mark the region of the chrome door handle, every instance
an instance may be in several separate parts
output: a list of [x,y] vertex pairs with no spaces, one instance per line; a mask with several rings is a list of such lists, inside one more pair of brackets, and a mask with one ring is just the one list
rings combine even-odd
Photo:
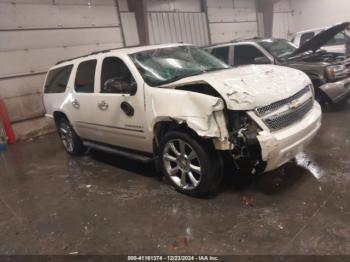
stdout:
[[80,104],[77,99],[74,99],[71,103],[73,107],[78,109],[80,106]]
[[105,110],[104,111],[108,109],[109,106],[108,105],[105,101],[100,101],[102,102],[98,104],[98,106],[101,110]]

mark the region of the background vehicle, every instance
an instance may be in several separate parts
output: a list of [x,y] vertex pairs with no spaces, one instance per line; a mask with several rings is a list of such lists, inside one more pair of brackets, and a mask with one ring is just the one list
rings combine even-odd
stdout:
[[[326,52],[346,53],[346,45],[349,44],[350,38],[347,30],[345,30],[338,33],[332,38],[322,46],[322,49],[328,51]],[[296,47],[299,47],[303,45],[308,41],[318,34],[325,31],[326,30],[330,28],[318,28],[316,29],[311,29],[299,32],[296,33],[292,38],[291,42],[295,44]]]
[[298,69],[306,73],[310,78],[315,88],[316,98],[323,103],[331,101],[335,103],[341,101],[346,98],[350,91],[350,60],[346,58],[344,54],[326,52],[325,50],[320,50],[321,46],[334,36],[349,26],[349,23],[344,23],[324,31],[308,41],[303,45],[298,48],[292,43],[284,39],[264,39],[256,38],[208,47],[207,50],[211,53],[225,62],[233,66],[239,66],[253,64],[272,64],[290,67]]
[[222,179],[222,159],[225,155],[238,166],[248,165],[251,172],[259,173],[276,169],[291,159],[309,143],[320,128],[321,112],[319,104],[314,101],[313,88],[309,78],[303,73],[297,70],[269,65],[253,66],[242,68],[232,68],[201,49],[192,46],[175,44],[105,51],[74,59],[60,62],[49,70],[44,89],[44,102],[48,117],[54,118],[60,136],[67,152],[71,154],[80,154],[86,146],[145,162],[157,160],[162,170],[177,190],[190,195],[203,195],[216,189]]

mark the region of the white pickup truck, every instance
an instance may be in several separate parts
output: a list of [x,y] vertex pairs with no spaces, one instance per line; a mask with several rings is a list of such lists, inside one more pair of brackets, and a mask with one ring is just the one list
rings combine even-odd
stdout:
[[[339,32],[333,37],[323,44],[321,48],[327,51],[327,52],[342,53],[344,54],[347,53],[346,47],[350,44],[349,34],[349,30],[344,30],[340,32]],[[324,32],[332,28],[333,27],[327,27],[323,28],[316,28],[298,32],[293,35],[291,41],[293,43],[298,47],[302,46],[303,45],[311,39],[323,32]]]
[[205,195],[217,188],[221,181],[223,170],[223,159],[230,159],[238,168],[242,165],[249,165],[251,173],[261,173],[275,169],[290,160],[306,146],[315,136],[321,125],[321,110],[319,105],[314,99],[313,87],[309,78],[302,72],[294,69],[270,65],[255,65],[232,68],[203,50],[190,45],[178,44],[171,44],[102,51],[85,56],[59,62],[48,71],[44,88],[44,101],[47,117],[53,118],[66,151],[71,154],[80,154],[87,147],[105,151],[144,162],[156,160],[163,172],[178,191],[193,196]]

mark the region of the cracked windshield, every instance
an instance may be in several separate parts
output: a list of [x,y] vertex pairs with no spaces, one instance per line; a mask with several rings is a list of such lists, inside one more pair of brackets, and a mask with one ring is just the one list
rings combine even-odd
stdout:
[[205,51],[195,47],[189,46],[178,46],[176,47],[164,48],[149,50],[132,54],[131,57],[143,78],[149,86],[156,86],[174,82],[183,78],[214,71],[230,68],[228,65],[211,55]]

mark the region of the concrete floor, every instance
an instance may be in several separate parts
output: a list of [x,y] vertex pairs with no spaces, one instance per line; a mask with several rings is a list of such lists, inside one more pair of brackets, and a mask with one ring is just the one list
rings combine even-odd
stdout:
[[0,254],[68,254],[74,252],[81,254],[175,254],[183,253],[204,254],[350,254],[350,123],[350,106],[324,113],[323,126],[315,141],[304,153],[299,155],[296,162],[287,164],[281,171],[254,178],[248,177],[226,181],[218,194],[208,199],[195,199],[177,193],[157,176],[152,168],[112,156],[94,152],[84,157],[71,157],[65,153],[56,135],[50,135],[9,147],[5,153],[0,154]]

